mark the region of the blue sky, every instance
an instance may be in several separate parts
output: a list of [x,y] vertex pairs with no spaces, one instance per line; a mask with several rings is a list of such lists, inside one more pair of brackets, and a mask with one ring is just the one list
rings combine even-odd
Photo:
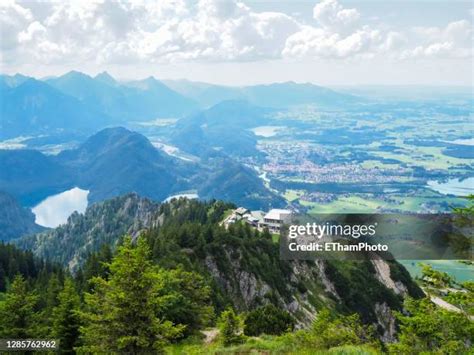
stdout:
[[469,1],[385,1],[380,0],[364,1],[323,0],[319,1],[287,1],[177,0],[121,2],[99,1],[66,1],[53,3],[5,0],[0,3],[0,29],[2,37],[0,47],[2,71],[8,73],[20,72],[38,77],[60,74],[73,69],[93,74],[105,70],[120,78],[137,78],[153,75],[159,78],[175,79],[180,78],[234,85],[240,85],[290,80],[330,85],[378,84],[471,85],[473,78],[473,4]]

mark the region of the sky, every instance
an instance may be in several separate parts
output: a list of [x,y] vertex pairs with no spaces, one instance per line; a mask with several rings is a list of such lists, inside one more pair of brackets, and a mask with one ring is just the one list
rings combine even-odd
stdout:
[[243,85],[286,81],[309,82],[324,85],[458,85],[471,86],[474,78],[473,61],[473,26],[474,6],[471,1],[448,0],[444,1],[372,0],[355,1],[333,0],[311,1],[228,0],[94,1],[65,1],[51,2],[0,0],[0,70],[4,73],[13,74],[18,72],[36,77],[59,75],[71,70],[77,70],[93,75],[104,70],[121,79],[137,79],[152,75],[161,79],[185,79],[229,85]]

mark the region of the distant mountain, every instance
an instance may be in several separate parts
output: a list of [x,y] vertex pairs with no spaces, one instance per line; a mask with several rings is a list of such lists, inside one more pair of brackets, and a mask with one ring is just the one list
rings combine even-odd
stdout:
[[62,165],[76,171],[76,177],[78,185],[90,190],[89,201],[94,202],[129,192],[136,192],[158,201],[163,200],[173,192],[180,188],[179,184],[185,177],[187,167],[177,159],[166,155],[154,147],[147,138],[137,133],[129,131],[124,128],[118,127],[103,130],[92,136],[76,149],[64,151],[57,156],[56,160]]
[[96,80],[102,82],[109,85],[110,86],[114,86],[118,85],[118,82],[107,72],[105,71],[98,74],[93,78]]
[[91,132],[110,123],[108,116],[85,105],[75,98],[61,92],[43,82],[33,79],[27,79],[20,84],[0,91],[0,100],[2,104],[0,108],[0,138],[9,138],[23,135],[53,133],[58,131],[79,130],[87,132]]
[[75,71],[71,71],[59,77],[47,79],[46,82],[58,90],[77,99],[86,106],[105,113],[118,120],[118,117],[123,118],[123,113],[128,111],[124,93],[119,88],[112,85],[100,78],[93,78],[85,74]]
[[172,139],[173,143],[181,149],[195,155],[200,155],[207,154],[210,149],[220,149],[227,154],[237,156],[257,156],[260,154],[256,148],[257,139],[255,135],[247,129],[262,125],[268,124],[272,121],[268,116],[273,110],[252,105],[245,101],[225,101],[194,115],[189,116],[178,121]]
[[35,150],[25,150],[0,150],[0,190],[5,191],[11,194],[20,201],[22,205],[31,207],[50,195],[64,191],[73,187],[74,181],[74,175],[71,170],[57,163],[53,157],[45,155]]
[[76,98],[86,105],[114,117],[116,122],[132,120],[147,120],[162,117],[179,117],[197,109],[197,104],[176,92],[152,77],[143,80],[120,83],[115,80],[111,75],[106,72],[99,74],[94,78],[80,72],[72,71],[62,76],[46,80],[48,84],[63,92]]
[[29,79],[33,79],[32,78],[18,73],[12,76],[6,75],[0,75],[0,85],[5,85],[5,87],[13,88],[18,86],[20,85]]
[[226,100],[245,100],[255,105],[266,107],[283,108],[298,105],[306,105],[311,104],[325,106],[336,106],[344,104],[352,104],[361,101],[359,97],[346,93],[338,92],[327,88],[308,83],[298,83],[292,82],[276,83],[265,85],[259,85],[240,87],[233,87],[208,84],[183,80],[168,80],[164,82],[170,87],[184,95],[188,96],[197,102],[203,107],[209,107]]
[[236,162],[230,159],[222,158],[216,158],[209,162],[208,172],[203,179],[198,179],[197,183],[199,196],[204,199],[217,198],[226,201],[232,201],[240,205],[250,209],[268,209],[274,207],[286,206],[286,203],[284,199],[268,190],[264,185],[263,181],[258,177],[255,171]]
[[246,98],[242,88],[219,85],[215,85],[206,83],[189,81],[190,80],[164,80],[163,82],[172,89],[194,100],[203,108],[207,108],[215,105],[223,101],[236,100],[245,100]]
[[159,117],[181,117],[198,110],[198,106],[196,102],[174,91],[158,80],[153,77],[149,77],[143,80],[131,81],[123,83],[124,89],[127,94],[127,102],[133,112],[135,120],[152,119]]
[[292,82],[285,82],[266,85],[262,85],[250,86],[243,89],[244,95],[248,101],[257,105],[273,107],[286,107],[296,105],[302,105],[313,104],[325,106],[338,106],[338,105],[355,103],[361,100],[354,96],[344,93],[340,93],[330,89],[308,83],[303,84]]
[[217,127],[221,126],[230,127],[251,128],[267,124],[271,121],[269,115],[276,110],[273,109],[257,106],[244,100],[230,100],[221,102],[209,108],[189,117],[181,119],[178,123],[179,126],[186,122],[193,123],[204,124],[208,127]]
[[[10,138],[22,135],[35,135],[47,133],[74,132],[89,133],[114,124],[132,121],[144,121],[160,118],[181,118],[198,113],[200,107],[213,108],[203,115],[215,115],[220,121],[225,114],[223,122],[227,124],[236,118],[240,119],[240,128],[247,128],[251,124],[257,125],[254,112],[247,115],[244,107],[239,107],[240,112],[223,102],[242,102],[247,101],[250,105],[273,108],[284,108],[296,105],[314,104],[332,107],[359,102],[358,97],[310,84],[299,84],[291,82],[243,87],[230,87],[185,81],[166,81],[166,84],[150,76],[146,79],[123,82],[116,81],[109,73],[104,72],[93,77],[77,71],[71,71],[61,76],[46,78],[41,81],[18,74],[12,76],[4,75],[0,76],[0,99],[3,103],[0,108],[2,119],[0,123],[0,139]],[[240,142],[245,145],[252,136],[243,137]],[[220,131],[212,135],[219,135]]]
[[40,226],[35,223],[35,217],[31,210],[22,207],[15,198],[6,192],[0,191],[0,241],[8,241],[15,238],[18,238],[25,235],[37,233],[44,230],[45,228]]
[[17,74],[13,76],[0,75],[0,114],[2,118],[0,122],[0,139],[6,139],[24,135],[50,134],[60,132],[83,132],[90,133],[114,123],[130,121],[144,121],[164,117],[182,117],[198,110],[198,105],[192,100],[174,91],[152,77],[143,80],[119,83],[109,74],[105,72],[99,74],[94,78],[77,71],[71,71],[59,77],[46,78],[42,81]]

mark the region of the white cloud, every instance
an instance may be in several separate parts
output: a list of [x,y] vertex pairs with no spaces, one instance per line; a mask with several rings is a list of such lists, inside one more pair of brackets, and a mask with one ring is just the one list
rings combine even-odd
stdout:
[[297,56],[301,57],[310,55],[325,58],[346,58],[358,55],[366,55],[378,50],[377,46],[383,41],[381,32],[366,25],[362,26],[358,25],[359,21],[361,15],[357,9],[350,8],[350,9],[345,8],[335,0],[324,0],[314,6],[313,13],[314,19],[319,23],[320,27],[306,26],[300,31],[288,37],[285,48],[282,54],[288,57]]
[[30,23],[25,31],[23,31],[19,33],[17,38],[19,43],[28,42],[37,39],[46,33],[46,29],[40,22],[36,21],[35,21],[31,23]]
[[339,33],[332,33],[325,30],[311,27],[306,27],[301,31],[289,37],[282,55],[289,57],[313,56],[327,58],[345,58],[362,53],[367,52],[379,36],[378,32],[368,29],[362,29],[357,31],[346,37],[342,37]]
[[279,57],[284,46],[286,38],[291,34],[299,30],[299,24],[289,16],[282,13],[270,12],[252,12],[247,6],[242,3],[203,0],[199,2],[194,16],[183,17],[178,20],[170,19],[163,25],[158,27],[153,31],[140,31],[142,38],[138,43],[139,50],[152,60],[159,61],[170,61],[196,59],[205,60],[252,60],[263,58]]
[[18,33],[22,31],[26,27],[33,21],[33,15],[30,11],[17,4],[13,1],[2,1],[0,4],[0,23],[1,35],[0,48],[2,52],[13,49],[18,45]]
[[317,4],[316,4],[313,10],[313,17],[325,28],[337,31],[340,31],[351,27],[356,24],[360,17],[360,14],[358,10],[353,8],[349,9],[346,9],[335,0],[324,0]]
[[181,61],[249,61],[287,57],[347,58],[358,56],[388,55],[400,58],[427,57],[464,57],[472,55],[472,26],[468,20],[455,21],[443,27],[416,27],[409,31],[364,24],[363,14],[354,8],[346,8],[335,0],[324,0],[314,5],[312,22],[305,23],[298,17],[280,12],[257,12],[240,1],[202,0],[191,2],[183,0],[166,0],[151,2],[146,0],[122,1],[91,0],[50,3],[40,6],[33,2],[25,1],[18,2],[4,1],[0,2],[0,28],[2,40],[0,46],[2,62],[27,63],[96,63],[101,64],[122,63],[165,63]]
[[462,20],[449,23],[445,29],[443,35],[452,42],[461,45],[466,45],[472,44],[473,39],[472,34],[473,36],[473,29],[472,24],[465,20]]
[[401,48],[406,45],[408,41],[405,35],[395,31],[391,31],[386,34],[384,43],[382,46],[382,50],[386,52],[395,51],[399,50]]
[[415,48],[402,50],[401,57],[405,59],[410,58],[435,57],[446,58],[465,58],[472,57],[473,39],[473,31],[471,23],[467,20],[453,21],[444,27],[416,27],[411,30],[417,44]]

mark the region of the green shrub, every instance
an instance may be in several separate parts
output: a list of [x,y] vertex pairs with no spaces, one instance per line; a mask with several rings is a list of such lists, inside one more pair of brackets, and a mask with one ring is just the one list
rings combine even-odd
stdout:
[[294,318],[287,312],[279,309],[273,305],[270,304],[256,309],[250,312],[245,319],[244,324],[244,334],[250,336],[257,336],[261,334],[278,335],[288,331],[292,331],[294,328]]
[[323,350],[348,345],[366,345],[376,349],[381,347],[379,341],[376,337],[373,327],[362,324],[357,314],[346,316],[337,315],[332,313],[328,309],[324,309],[319,312],[315,321],[310,329],[296,332],[290,335],[295,345],[304,348],[310,347]]

